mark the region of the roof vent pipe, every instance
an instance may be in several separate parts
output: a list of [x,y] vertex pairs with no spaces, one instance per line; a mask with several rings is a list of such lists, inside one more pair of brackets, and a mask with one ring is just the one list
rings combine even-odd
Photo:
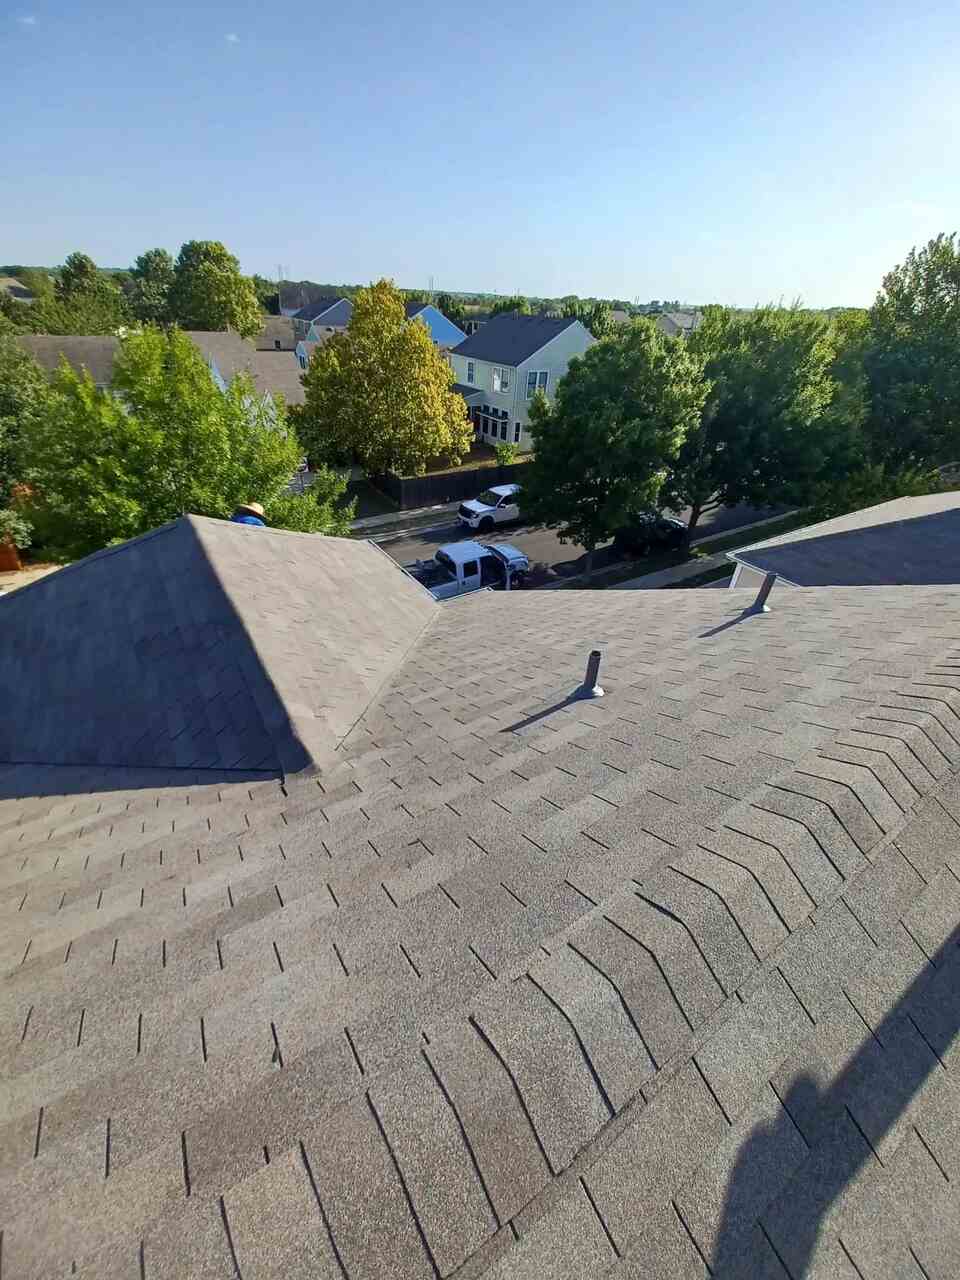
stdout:
[[580,698],[595,698],[604,696],[604,690],[598,683],[598,679],[601,656],[601,650],[592,650],[588,659],[584,681],[576,696]]
[[756,598],[749,610],[750,613],[756,613],[769,612],[771,608],[765,603],[777,579],[777,574],[771,572],[765,574],[763,582],[759,590]]

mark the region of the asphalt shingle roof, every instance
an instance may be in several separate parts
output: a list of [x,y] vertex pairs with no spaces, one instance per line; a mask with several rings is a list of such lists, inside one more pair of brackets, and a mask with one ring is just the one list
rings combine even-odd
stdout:
[[806,527],[731,553],[729,558],[764,572],[774,572],[793,583],[804,586],[832,585],[875,586],[902,584],[927,585],[960,583],[960,491],[897,499]]
[[85,368],[98,386],[107,386],[112,378],[114,360],[119,346],[119,340],[112,336],[92,336],[70,335],[63,336],[26,334],[17,337],[18,344],[49,374],[53,374],[59,367],[63,359],[76,370]]
[[579,323],[575,318],[564,317],[528,316],[513,312],[494,315],[476,333],[469,336],[453,350],[459,355],[504,364],[515,367],[534,354],[550,341],[572,325]]
[[265,317],[263,329],[256,339],[255,344],[258,350],[274,351],[278,349],[275,344],[278,340],[281,344],[280,350],[294,351],[296,344],[296,338],[294,332],[293,317],[275,316]]
[[[186,331],[205,359],[214,364],[224,379],[229,381],[240,372],[249,373],[260,390],[270,394],[281,393],[288,404],[302,404],[305,398],[300,378],[302,371],[292,351],[258,350],[234,331]],[[114,361],[119,348],[119,339],[111,336],[83,336],[21,335],[17,342],[51,375],[59,366],[63,357],[74,369],[87,368],[98,385],[108,386],[112,378]]]
[[343,300],[335,294],[318,298],[302,307],[293,318],[311,322],[319,318],[327,311]]
[[[960,1068],[960,593],[922,588],[785,592],[769,615],[743,616],[744,592],[485,593],[440,607],[403,657],[379,664],[370,645],[366,708],[320,772],[235,782],[220,772],[11,765],[0,773],[0,1022],[4,1028],[0,1160],[4,1279],[37,1276],[463,1278],[735,1277],[956,1276],[960,1245],[957,1072]],[[294,556],[284,602],[309,632],[342,607],[341,584],[315,590]],[[569,701],[593,645],[603,649],[603,700]],[[334,689],[353,650],[345,632],[326,673]],[[401,575],[382,556],[369,584],[376,594]],[[224,527],[224,539],[252,547],[261,531]],[[268,589],[259,561],[244,574],[253,595]]]

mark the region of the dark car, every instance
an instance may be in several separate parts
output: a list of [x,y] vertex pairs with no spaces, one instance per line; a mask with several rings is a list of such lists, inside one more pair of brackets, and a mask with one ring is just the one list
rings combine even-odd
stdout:
[[645,512],[634,517],[629,524],[617,530],[613,539],[615,550],[626,556],[645,556],[652,550],[667,550],[681,548],[686,541],[687,527],[682,521],[653,512]]

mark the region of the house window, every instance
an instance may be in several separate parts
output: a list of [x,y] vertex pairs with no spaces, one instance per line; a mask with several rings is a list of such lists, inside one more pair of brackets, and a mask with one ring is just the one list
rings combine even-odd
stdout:
[[470,361],[467,363],[466,382],[471,385],[475,383],[475,367],[474,362]]
[[493,372],[493,390],[496,392],[505,392],[509,390],[510,384],[510,371],[508,367],[494,367]]
[[519,444],[520,440],[521,432],[521,425],[520,421],[515,423],[514,440],[514,444]]
[[275,350],[281,350],[281,340],[275,338],[274,343]]
[[548,371],[530,371],[527,375],[526,399],[532,399],[538,389],[546,391],[548,383]]
[[500,429],[500,436],[501,440],[506,441],[507,435],[507,423],[502,421]]

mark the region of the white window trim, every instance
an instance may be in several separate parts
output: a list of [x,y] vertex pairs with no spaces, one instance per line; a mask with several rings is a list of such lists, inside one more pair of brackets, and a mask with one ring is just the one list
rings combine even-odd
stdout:
[[[537,390],[543,390],[546,394],[549,383],[549,371],[545,370],[529,370],[527,373],[527,379],[525,395],[526,400],[532,400]],[[531,390],[530,379],[534,379],[533,387]]]
[[466,381],[468,385],[476,385],[475,380],[475,362],[471,361],[467,361],[466,374]]

